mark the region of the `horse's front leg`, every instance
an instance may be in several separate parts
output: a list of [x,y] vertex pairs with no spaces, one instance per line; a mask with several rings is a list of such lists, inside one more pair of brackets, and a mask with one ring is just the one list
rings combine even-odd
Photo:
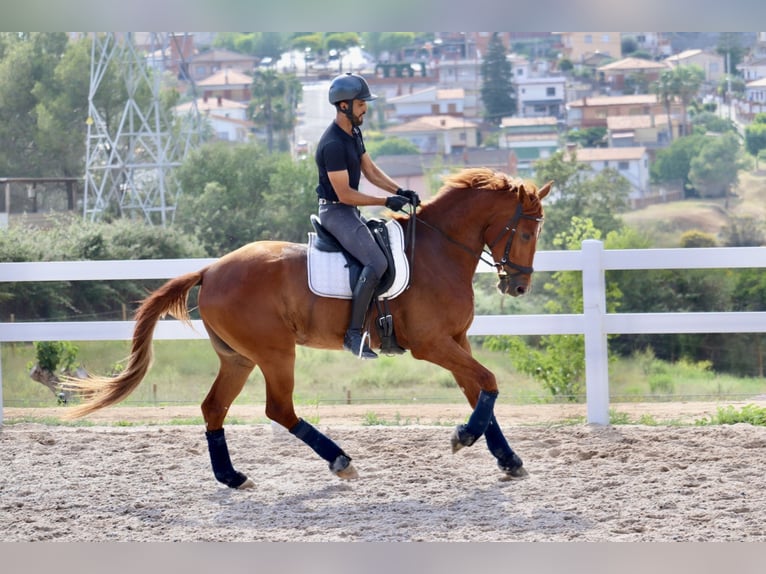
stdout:
[[432,351],[437,349],[442,352],[427,352],[419,356],[413,351],[414,356],[427,360],[450,370],[474,410],[466,423],[458,426],[453,433],[451,443],[453,454],[465,446],[471,446],[483,433],[489,450],[497,460],[499,468],[509,476],[515,478],[520,478],[529,474],[523,467],[523,461],[510,447],[501,430],[494,414],[494,406],[498,393],[495,376],[473,358],[468,338],[464,335],[455,341],[451,339],[443,344],[429,346]]

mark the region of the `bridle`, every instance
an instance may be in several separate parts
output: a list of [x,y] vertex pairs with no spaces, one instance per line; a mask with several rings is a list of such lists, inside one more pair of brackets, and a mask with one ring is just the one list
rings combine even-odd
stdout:
[[[454,239],[437,227],[423,220],[419,222],[442,235],[445,239],[462,249],[476,259],[496,268],[498,275],[505,275],[532,274],[534,270],[532,266],[524,266],[511,261],[509,257],[513,242],[517,232],[518,223],[523,219],[542,223],[544,218],[525,214],[521,203],[519,203],[514,214],[494,240],[487,244],[478,254],[466,245]],[[508,235],[502,258],[498,261],[494,259],[492,250],[507,233]],[[415,209],[410,215],[411,225],[414,229],[415,220]],[[508,269],[512,270],[509,274]]]
[[[482,250],[481,260],[488,264],[494,265],[500,275],[508,268],[513,269],[522,274],[532,274],[535,269],[531,266],[525,266],[519,265],[509,259],[512,244],[517,232],[517,226],[521,219],[526,219],[542,223],[543,217],[532,216],[523,213],[523,207],[520,202],[517,207],[514,215],[506,226],[501,230],[496,238],[488,244],[488,250]],[[494,261],[490,263],[482,257],[487,254],[493,257],[491,249],[504,237],[506,233],[509,233],[508,239],[506,243],[501,261]],[[514,276],[514,273],[509,274]]]

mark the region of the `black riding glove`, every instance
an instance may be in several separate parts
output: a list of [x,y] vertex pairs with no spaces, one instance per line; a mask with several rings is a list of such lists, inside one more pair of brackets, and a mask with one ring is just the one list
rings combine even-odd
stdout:
[[410,201],[408,198],[398,195],[392,195],[387,198],[385,202],[385,206],[393,211],[401,211],[404,207],[410,203]]
[[412,190],[399,188],[396,192],[396,195],[408,198],[411,204],[416,207],[420,205],[421,201],[417,193]]

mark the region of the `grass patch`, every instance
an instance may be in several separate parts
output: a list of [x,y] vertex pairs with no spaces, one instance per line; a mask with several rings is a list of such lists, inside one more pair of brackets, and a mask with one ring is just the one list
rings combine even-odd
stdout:
[[744,406],[739,410],[732,406],[718,408],[716,415],[712,415],[695,421],[695,424],[701,426],[744,423],[759,426],[766,426],[766,408],[761,407],[751,404]]

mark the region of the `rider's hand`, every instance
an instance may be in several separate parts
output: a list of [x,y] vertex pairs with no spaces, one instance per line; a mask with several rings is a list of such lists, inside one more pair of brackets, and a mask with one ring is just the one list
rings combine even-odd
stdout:
[[412,190],[399,188],[396,192],[396,195],[408,198],[411,204],[416,207],[420,205],[421,201],[417,193]]
[[408,198],[398,195],[392,195],[387,198],[385,202],[385,206],[393,211],[401,211],[406,205],[410,204],[410,200]]

